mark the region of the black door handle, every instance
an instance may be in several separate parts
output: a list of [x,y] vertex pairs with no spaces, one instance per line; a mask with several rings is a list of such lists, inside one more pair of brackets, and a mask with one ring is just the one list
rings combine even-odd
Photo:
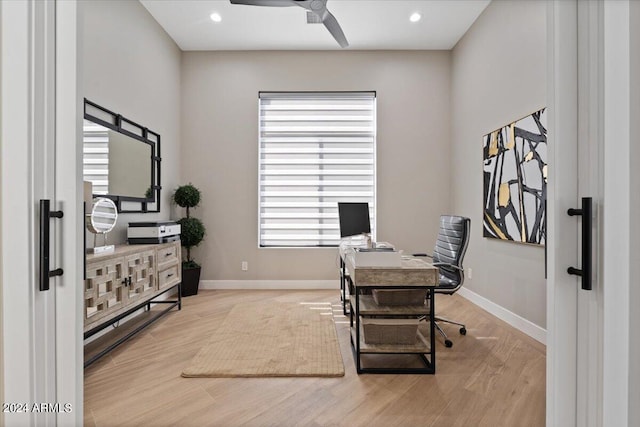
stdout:
[[39,289],[41,291],[45,291],[50,289],[49,282],[50,277],[59,276],[63,275],[63,270],[60,268],[50,271],[50,218],[63,218],[63,211],[50,211],[50,200],[46,199],[40,199],[40,245],[39,250],[40,254]]
[[592,290],[592,203],[592,197],[582,197],[582,209],[568,209],[567,214],[570,216],[582,216],[582,268],[568,267],[567,272],[572,275],[576,275],[581,277],[583,290]]

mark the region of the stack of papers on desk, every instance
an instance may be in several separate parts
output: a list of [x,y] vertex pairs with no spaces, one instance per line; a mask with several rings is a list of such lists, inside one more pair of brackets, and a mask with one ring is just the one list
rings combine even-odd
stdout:
[[355,267],[402,267],[402,262],[401,253],[390,248],[381,249],[363,248],[356,248],[354,254],[354,259]]

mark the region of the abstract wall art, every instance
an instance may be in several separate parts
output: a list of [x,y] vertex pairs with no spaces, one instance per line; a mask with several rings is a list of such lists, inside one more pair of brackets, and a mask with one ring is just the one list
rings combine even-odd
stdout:
[[488,134],[483,137],[484,183],[483,237],[533,244],[544,245],[546,238],[547,153],[546,109],[543,108],[524,118],[509,124]]

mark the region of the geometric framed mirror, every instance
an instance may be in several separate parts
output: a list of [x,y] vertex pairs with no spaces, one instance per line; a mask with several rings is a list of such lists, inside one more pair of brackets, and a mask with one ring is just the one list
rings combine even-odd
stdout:
[[85,98],[84,103],[83,144],[83,171],[84,181],[91,181],[93,188],[93,197],[103,197],[113,200],[119,213],[148,212],[160,212],[161,174],[160,135],[140,125]]

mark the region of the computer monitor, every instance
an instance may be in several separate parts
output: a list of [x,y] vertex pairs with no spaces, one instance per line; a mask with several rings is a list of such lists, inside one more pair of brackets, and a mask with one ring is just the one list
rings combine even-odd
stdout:
[[339,202],[338,205],[339,214],[340,232],[341,238],[366,233],[371,233],[369,211],[368,203],[364,202]]

